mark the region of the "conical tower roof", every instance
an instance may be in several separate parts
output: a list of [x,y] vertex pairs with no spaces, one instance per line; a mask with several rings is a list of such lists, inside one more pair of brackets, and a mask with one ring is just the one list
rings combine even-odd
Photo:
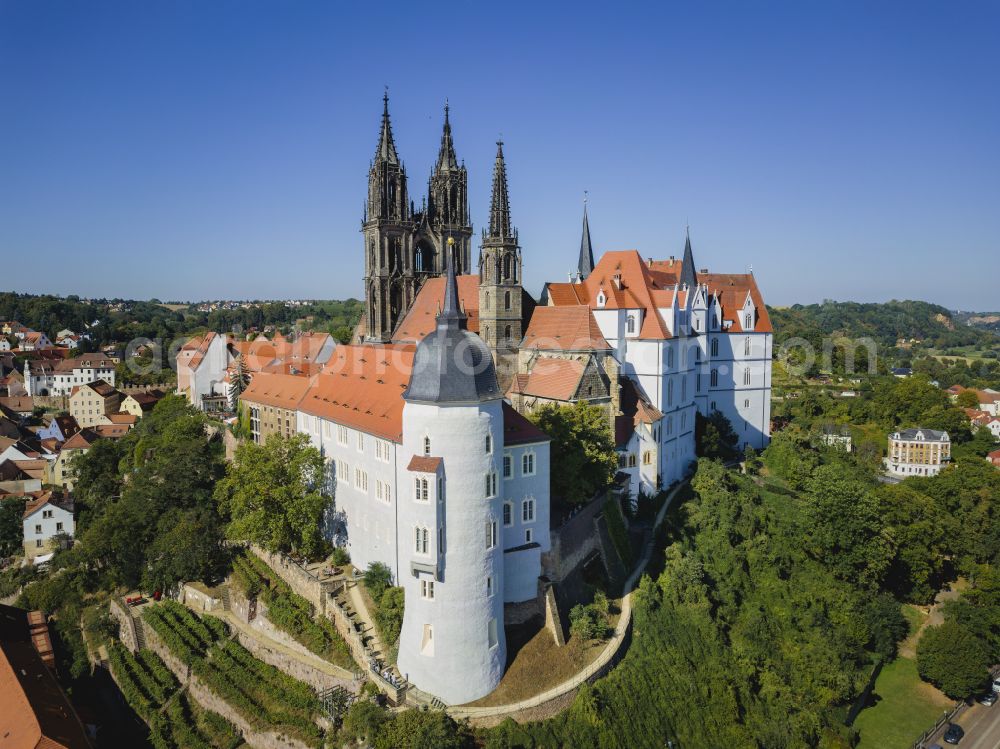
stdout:
[[586,279],[594,269],[595,265],[590,233],[587,209],[587,202],[585,197],[584,204],[584,209],[582,235],[578,265],[578,273],[581,280]]
[[499,399],[502,395],[498,382],[491,352],[480,337],[466,329],[467,317],[460,307],[453,259],[449,242],[443,306],[437,318],[437,328],[418,344],[409,385],[403,396],[406,401],[432,403],[470,404]]
[[392,134],[388,106],[388,94],[386,90],[383,97],[383,112],[381,124],[380,137],[375,156],[375,161],[383,161],[391,164],[398,165],[399,161]]
[[500,238],[511,237],[513,233],[511,223],[507,178],[502,141],[497,141],[498,146],[494,169],[488,235],[489,237]]
[[449,116],[449,106],[446,100],[445,109],[445,116],[440,148],[436,168],[437,171],[444,171],[457,170],[459,166],[455,151],[453,142]]
[[679,279],[680,283],[687,286],[692,289],[697,285],[697,277],[691,244],[689,231],[688,229],[686,236],[685,248],[682,263],[681,274]]

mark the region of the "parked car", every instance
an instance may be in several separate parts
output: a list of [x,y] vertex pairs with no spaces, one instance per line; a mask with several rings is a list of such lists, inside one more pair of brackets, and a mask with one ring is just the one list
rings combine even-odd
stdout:
[[997,692],[991,691],[980,695],[977,699],[977,701],[984,706],[991,707],[997,702],[998,698]]
[[949,723],[943,737],[944,741],[949,744],[958,744],[964,736],[964,730],[960,725],[953,723]]
[[992,690],[995,692],[1000,692],[1000,676],[998,676],[993,678],[992,683]]

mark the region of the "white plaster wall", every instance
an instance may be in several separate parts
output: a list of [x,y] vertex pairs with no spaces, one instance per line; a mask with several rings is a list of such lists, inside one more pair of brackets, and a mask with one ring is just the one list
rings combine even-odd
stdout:
[[[501,527],[503,547],[506,551],[526,544],[526,530],[532,529],[532,541],[539,546],[532,552],[523,551],[504,554],[504,601],[509,603],[530,600],[537,595],[537,578],[541,574],[540,553],[549,551],[551,546],[550,529],[550,444],[545,442],[514,446],[504,449],[512,457],[512,477],[504,479],[501,474],[499,490],[502,495],[502,501],[511,503],[511,525]],[[522,471],[522,457],[527,451],[535,455],[535,474],[526,476]],[[535,515],[533,521],[523,522],[522,504],[524,499],[534,498]]]
[[[400,487],[400,565],[408,570],[411,561],[438,565],[441,572],[433,602],[420,597],[420,579],[407,571],[400,574],[405,593],[405,609],[397,666],[414,684],[451,704],[467,703],[493,691],[505,669],[506,647],[503,628],[504,568],[501,529],[501,490],[502,420],[501,400],[479,405],[438,407],[433,405],[406,403],[403,414],[404,438],[400,463],[407,464],[412,455],[422,455],[424,435],[431,438],[431,455],[443,459],[445,495],[440,511],[437,502],[415,503],[409,481]],[[415,554],[412,527],[419,523],[432,528],[430,558]],[[485,474],[492,470],[498,473],[498,496],[492,500],[485,497]],[[433,626],[434,655],[421,653],[425,625]],[[486,527],[489,520],[497,521],[498,541],[494,549],[487,549]],[[445,532],[440,556],[435,525],[443,512]],[[488,643],[489,620],[496,620],[497,642],[492,648]],[[486,434],[493,434],[494,453],[485,453]],[[487,576],[493,577],[492,594],[487,594]]]

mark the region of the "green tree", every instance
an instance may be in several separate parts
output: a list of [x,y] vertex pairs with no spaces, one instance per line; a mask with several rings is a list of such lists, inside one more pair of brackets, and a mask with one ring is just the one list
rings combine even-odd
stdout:
[[321,491],[324,474],[324,461],[319,451],[310,445],[307,435],[297,434],[287,438],[272,434],[263,445],[247,442],[239,446],[225,476],[216,486],[215,495],[223,514],[230,518],[227,534],[230,538],[255,542],[272,552],[299,552],[313,559],[325,548],[321,530],[322,519],[330,501]]
[[728,459],[735,457],[738,438],[728,418],[719,411],[715,409],[707,418],[696,412],[695,438],[696,442],[696,452],[699,457],[718,458]]
[[936,685],[946,694],[955,699],[964,699],[983,686],[988,676],[988,668],[991,662],[989,646],[956,621],[946,620],[941,626],[926,628],[917,645],[917,660],[918,670],[922,678]]
[[0,498],[0,557],[17,555],[22,552],[23,526],[22,518],[25,506],[24,497],[10,497]]
[[383,594],[393,583],[392,573],[388,565],[382,562],[372,562],[364,573],[364,583],[370,594],[375,601],[380,600]]
[[599,407],[579,402],[572,406],[545,405],[531,414],[531,418],[542,431],[552,438],[550,475],[553,496],[567,504],[583,504],[609,485],[617,469],[617,458],[605,411]]
[[980,405],[977,393],[974,390],[968,389],[960,392],[957,397],[955,402],[958,407],[964,408],[979,409]]
[[354,742],[363,742],[367,745],[371,745],[375,741],[388,718],[387,711],[369,699],[355,701],[348,709],[344,717],[340,735],[345,739]]
[[471,737],[468,731],[458,724],[444,712],[433,710],[420,710],[410,709],[397,714],[389,721],[383,727],[374,743],[375,749],[461,749],[470,745]]

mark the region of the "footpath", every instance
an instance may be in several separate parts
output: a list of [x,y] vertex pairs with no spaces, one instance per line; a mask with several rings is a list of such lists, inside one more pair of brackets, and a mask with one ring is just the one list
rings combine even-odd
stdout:
[[478,707],[449,706],[444,709],[455,719],[467,718],[473,721],[482,721],[531,709],[561,698],[579,688],[583,683],[606,672],[621,649],[631,626],[631,594],[651,559],[655,548],[656,533],[676,495],[689,482],[685,479],[672,489],[657,514],[651,529],[650,538],[643,548],[643,553],[623,587],[623,596],[621,602],[621,614],[614,632],[607,645],[595,661],[569,679],[554,687],[530,698],[500,706]]

